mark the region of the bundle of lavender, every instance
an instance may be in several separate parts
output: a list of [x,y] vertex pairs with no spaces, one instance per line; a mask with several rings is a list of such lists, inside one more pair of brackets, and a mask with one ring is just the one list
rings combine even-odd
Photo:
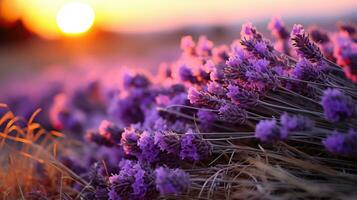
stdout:
[[[240,39],[227,46],[216,46],[205,37],[200,37],[196,44],[189,35],[181,40],[182,55],[175,63],[161,65],[158,76],[152,78],[142,73],[124,74],[121,88],[103,87],[97,82],[91,82],[88,86],[71,93],[61,93],[56,96],[49,113],[53,126],[84,141],[80,153],[63,154],[59,159],[83,182],[73,181],[72,188],[77,192],[74,197],[67,193],[62,195],[68,198],[124,200],[129,199],[300,199],[357,199],[356,185],[357,181],[357,88],[354,82],[357,76],[356,68],[357,52],[356,33],[354,27],[343,25],[337,33],[330,34],[316,28],[307,33],[301,25],[294,25],[290,35],[280,19],[274,18],[268,26],[276,40],[274,45],[267,39],[250,23],[243,24]],[[47,190],[42,190],[44,197]]]

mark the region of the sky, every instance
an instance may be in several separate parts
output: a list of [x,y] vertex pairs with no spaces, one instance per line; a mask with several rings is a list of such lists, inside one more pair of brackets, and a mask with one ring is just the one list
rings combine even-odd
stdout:
[[[244,21],[266,19],[276,15],[286,18],[295,17],[314,17],[337,16],[353,12],[357,13],[357,0],[250,0],[75,0],[89,5],[93,8],[95,15],[94,27],[100,28],[106,30],[124,32],[150,32],[168,30],[181,27],[193,25],[210,25],[238,23]],[[74,0],[2,0],[2,5],[0,8],[0,15],[8,21],[12,21],[21,18],[29,29],[41,36],[45,38],[57,38],[63,35],[56,21],[57,14],[62,6]]]

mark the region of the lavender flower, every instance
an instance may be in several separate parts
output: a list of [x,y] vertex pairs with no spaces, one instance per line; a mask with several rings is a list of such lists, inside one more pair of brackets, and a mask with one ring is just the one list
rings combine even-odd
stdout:
[[214,122],[216,120],[216,116],[212,111],[200,110],[197,113],[197,115],[201,122],[202,121],[204,123],[205,123],[209,124]]
[[213,42],[207,39],[208,38],[204,36],[200,36],[196,47],[196,51],[198,55],[203,56],[211,56],[212,54]]
[[248,81],[259,91],[263,91],[267,89],[273,89],[273,90],[278,87],[280,83],[278,79],[276,77],[274,73],[269,67],[269,61],[268,61],[264,59],[259,59],[257,60],[250,60],[251,64],[254,65],[250,68],[251,69],[246,71],[245,75]]
[[216,82],[209,82],[207,85],[207,91],[211,94],[219,96],[225,96],[226,92],[227,92],[225,88],[220,84]]
[[195,53],[195,47],[196,45],[192,38],[192,36],[185,36],[181,38],[181,49],[188,55],[194,55]]
[[353,102],[351,97],[347,96],[337,89],[329,89],[325,90],[321,99],[321,104],[323,108],[325,117],[328,120],[332,122],[336,122],[344,120],[353,117],[356,111],[356,108],[354,103]]
[[220,65],[216,66],[211,70],[210,75],[210,79],[211,81],[222,82],[225,77],[224,72],[224,70],[225,66],[223,65]]
[[357,132],[351,129],[348,133],[342,133],[335,131],[322,142],[326,149],[331,153],[344,155],[355,156],[357,155]]
[[99,134],[105,137],[105,138],[109,138],[113,141],[117,143],[119,143],[121,138],[121,135],[123,131],[124,130],[120,128],[115,124],[114,123],[107,120],[103,120],[100,125],[98,129]]
[[248,59],[248,55],[247,54],[242,47],[238,42],[234,42],[236,43],[233,43],[231,49],[232,47],[232,53],[229,58],[226,62],[227,65],[233,67],[237,67],[247,60]]
[[236,104],[237,104],[241,107],[246,107],[250,105],[255,105],[258,98],[256,94],[254,92],[246,90],[236,85],[231,85],[231,84],[226,88],[228,89],[227,96],[229,98]]
[[191,130],[190,129],[187,133],[182,136],[181,141],[181,148],[180,155],[181,159],[187,159],[193,161],[198,161],[203,159],[207,157],[211,152],[211,148],[208,142],[207,142],[200,136],[196,134]]
[[125,128],[123,134],[122,132],[122,137],[120,143],[120,144],[123,148],[124,152],[129,155],[138,155],[142,152],[141,151],[137,144],[140,137],[140,132],[133,127],[128,127],[130,128]]
[[133,75],[126,73],[128,74],[124,74],[123,80],[124,84],[124,87],[127,88],[135,87],[138,88],[145,88],[149,86],[150,84],[150,83],[149,79],[145,76],[141,74],[137,74]]
[[324,31],[319,28],[315,27],[311,27],[310,29],[309,27],[309,32],[311,39],[315,42],[319,44],[324,44],[329,42],[330,40],[328,34]]
[[70,131],[76,133],[82,133],[84,124],[84,117],[83,113],[77,110],[74,110],[71,106],[67,95],[63,94],[59,94],[54,97],[54,102],[51,108],[50,109],[50,114],[49,112],[51,122],[55,128],[62,130]]
[[244,123],[247,117],[247,114],[245,110],[236,105],[232,104],[226,104],[222,106],[219,109],[218,117],[221,121],[235,124],[237,123],[242,124]]
[[156,161],[160,152],[160,151],[159,147],[155,145],[154,140],[155,135],[151,132],[145,131],[141,134],[139,141],[138,139],[138,146],[139,146],[141,150],[140,159],[151,163]]
[[144,121],[144,113],[140,106],[138,100],[144,100],[141,98],[136,99],[136,98],[132,96],[128,96],[128,97],[121,99],[114,99],[108,111],[113,118],[119,121],[117,122],[124,126],[128,126],[132,124]]
[[264,142],[270,142],[278,140],[282,140],[287,138],[286,132],[282,132],[276,123],[276,121],[274,118],[270,120],[261,120],[256,126],[255,133],[255,137],[259,139]]
[[295,67],[292,72],[292,76],[293,78],[307,81],[311,81],[315,82],[321,80],[321,74],[318,70],[317,67],[313,66],[313,64],[306,59],[304,57],[297,62]]
[[258,42],[254,44],[254,47],[257,52],[261,54],[266,54],[268,50],[268,47],[266,43],[262,41],[258,41]]
[[339,23],[338,26],[339,31],[344,32],[345,32],[350,35],[352,36],[356,33],[356,29],[354,25],[353,24],[345,23]]
[[221,102],[220,101],[212,96],[206,92],[200,91],[193,87],[190,87],[188,93],[187,98],[189,99],[191,104],[202,105],[213,107],[214,107]]
[[192,70],[187,66],[185,65],[181,65],[178,72],[179,76],[182,81],[187,81],[193,83],[197,82],[196,78],[193,74]]
[[217,118],[216,114],[211,111],[201,110],[200,109],[197,113],[198,119],[199,119],[201,123],[200,122],[201,127],[205,130],[209,130],[212,125],[216,120]]
[[229,58],[229,51],[227,46],[223,45],[222,46],[216,47],[212,49],[212,54],[213,60],[214,60],[218,63],[224,62],[228,60]]
[[268,25],[269,30],[271,30],[272,34],[275,38],[284,40],[289,38],[289,34],[287,30],[286,29],[284,22],[282,21],[280,17],[273,17]]
[[280,117],[282,128],[283,129],[287,131],[307,131],[312,129],[314,125],[314,123],[312,120],[305,116],[301,115],[289,115],[288,113],[284,112]]
[[154,140],[155,145],[158,145],[161,150],[176,155],[180,152],[180,145],[181,141],[180,137],[177,133],[169,131],[167,132],[163,132],[159,131],[155,133]]
[[190,186],[190,182],[189,175],[182,170],[180,169],[172,169],[161,167],[160,167],[155,170],[156,178],[155,177],[156,186],[159,191],[161,195],[178,195],[183,193],[188,190]]
[[248,22],[248,23],[243,24],[241,30],[241,32],[240,33],[242,38],[252,39],[252,38],[256,39],[261,40],[262,38],[261,34],[257,32],[256,28],[254,27],[252,23]]
[[114,141],[107,135],[103,135],[98,132],[94,131],[87,131],[86,136],[85,134],[86,139],[97,144],[97,145],[101,145],[111,147],[115,145]]
[[140,164],[134,161],[126,160],[122,160],[119,165],[120,169],[119,174],[113,175],[109,177],[110,187],[108,194],[110,200],[131,199],[137,199],[135,200],[144,199],[148,199],[153,198],[152,194],[156,194],[152,191],[153,189],[153,177],[150,176],[150,172],[146,171]]
[[318,46],[311,42],[308,36],[305,32],[302,25],[296,23],[293,27],[291,34],[291,39],[293,43],[292,43],[296,48],[296,50],[299,56],[304,57],[311,61],[312,62],[316,62],[320,61],[323,57],[323,55],[318,47]]

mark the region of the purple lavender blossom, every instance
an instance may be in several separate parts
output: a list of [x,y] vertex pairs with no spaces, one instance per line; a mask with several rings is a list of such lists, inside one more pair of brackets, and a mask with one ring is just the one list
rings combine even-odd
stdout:
[[140,88],[145,88],[149,86],[150,84],[150,83],[149,79],[145,76],[141,74],[137,74],[133,75],[127,73],[125,74],[124,75],[123,80],[124,84],[123,82],[125,88],[129,88],[133,87]]
[[167,131],[163,132],[159,131],[155,133],[154,140],[154,144],[159,146],[159,148],[163,151],[165,151],[172,154],[177,155],[180,151],[181,138],[180,137],[177,133],[171,131]]
[[328,121],[335,122],[341,121],[349,118],[353,117],[356,111],[356,107],[351,97],[344,94],[339,90],[337,89],[326,89],[321,99],[321,104],[323,108],[325,117]]
[[226,62],[229,58],[229,51],[227,46],[225,45],[221,45],[223,46],[216,47],[212,49],[212,53],[213,61],[214,59],[217,63]]
[[227,97],[231,99],[233,102],[241,107],[246,107],[251,105],[255,105],[257,101],[258,97],[253,91],[249,91],[240,87],[236,85],[231,85],[231,84],[227,86],[228,92],[226,93]]
[[123,148],[124,152],[129,155],[133,155],[135,156],[140,154],[141,152],[141,151],[138,145],[137,145],[140,138],[140,132],[136,129],[133,127],[127,127],[129,128],[125,128],[123,134],[122,132],[122,137],[120,143],[120,144]]
[[155,162],[158,158],[158,156],[160,152],[160,150],[158,146],[156,146],[154,142],[155,136],[152,132],[146,131],[144,131],[141,135],[139,140],[138,141],[138,146],[140,147],[141,151],[141,153],[139,157],[141,160],[146,161],[150,163]]
[[67,95],[63,94],[59,94],[54,97],[54,102],[51,108],[49,113],[51,122],[56,129],[64,130],[73,132],[74,133],[82,133],[84,127],[84,121],[85,117],[83,113],[77,110],[72,109]]
[[356,32],[356,29],[354,25],[353,24],[345,23],[338,23],[338,28],[340,32],[344,32],[348,34],[349,35],[353,36]]
[[195,47],[196,45],[192,38],[192,36],[185,36],[181,38],[181,49],[186,53],[189,55],[194,55],[195,53]]
[[160,167],[155,170],[156,178],[155,177],[156,186],[159,191],[161,195],[177,195],[181,194],[185,192],[189,189],[190,185],[190,180],[189,175],[182,170],[180,169],[172,169],[161,167]]
[[136,99],[134,96],[128,96],[128,97],[121,99],[114,99],[108,111],[113,118],[117,120],[119,124],[124,126],[128,126],[132,124],[144,121],[144,113],[139,104],[137,100],[141,98]]
[[219,109],[218,117],[221,121],[235,124],[237,123],[242,124],[246,121],[247,115],[246,111],[238,106],[234,104],[224,104],[226,105],[222,105]]
[[314,123],[312,120],[305,116],[301,115],[289,115],[288,113],[284,112],[280,117],[281,124],[283,129],[287,131],[306,131],[310,130],[314,127]]
[[168,104],[169,105],[187,105],[188,103],[187,96],[188,95],[184,92],[173,96],[170,100]]
[[217,117],[216,114],[211,111],[201,110],[200,109],[197,113],[197,116],[201,123],[200,122],[201,127],[205,130],[209,130],[212,126],[212,124],[216,121]]
[[271,30],[272,34],[275,38],[284,40],[289,38],[289,34],[287,30],[286,29],[284,22],[282,21],[280,17],[273,17],[268,25],[269,30]]
[[212,96],[206,92],[200,91],[197,89],[193,87],[189,88],[187,97],[190,101],[191,104],[202,105],[213,107],[214,107],[221,102],[220,101]]
[[216,120],[216,116],[215,113],[211,112],[213,111],[199,110],[197,113],[198,118],[203,122],[206,123],[212,123]]
[[222,82],[222,81],[225,77],[224,72],[224,67],[225,69],[224,65],[219,65],[215,67],[211,70],[210,75],[210,79],[211,81]]
[[258,41],[258,42],[254,44],[254,47],[258,53],[262,54],[266,54],[268,50],[268,47],[266,43],[262,41]]
[[357,154],[357,132],[351,129],[348,133],[342,133],[335,131],[322,142],[326,149],[330,152],[336,154],[344,155],[349,156],[356,156]]
[[312,40],[317,43],[322,44],[328,43],[330,40],[330,39],[327,33],[319,28],[315,26],[310,28],[309,29],[309,33]]
[[57,113],[58,124],[55,124],[55,127],[60,129],[63,130],[69,131],[75,133],[82,133],[84,129],[84,125],[83,118],[82,114],[78,112],[73,112],[64,110]]
[[232,53],[229,58],[226,62],[227,65],[233,67],[237,67],[243,63],[244,61],[248,59],[247,53],[246,53],[242,47],[239,42],[235,42],[234,44],[233,42],[231,49],[232,47]]
[[103,120],[100,124],[98,130],[99,134],[105,137],[105,138],[109,138],[115,142],[118,143],[120,142],[122,131],[123,133],[123,129],[119,128],[117,125],[112,122],[107,120]]
[[279,86],[280,82],[276,77],[273,71],[269,68],[269,64],[270,62],[264,59],[253,60],[251,59],[250,61],[253,66],[248,70],[246,71],[245,75],[250,84],[255,87],[258,91],[263,91],[267,89],[275,89]]
[[187,134],[182,135],[181,142],[181,148],[180,155],[181,159],[187,159],[191,161],[198,161],[203,159],[210,155],[211,151],[211,147],[208,142],[207,142],[200,136],[194,133],[193,132],[192,130],[188,130]]
[[227,92],[225,88],[220,84],[216,82],[215,82],[212,81],[207,84],[207,91],[211,94],[219,96],[225,96],[225,95]]
[[305,57],[306,58],[312,62],[317,62],[323,59],[323,55],[317,45],[311,42],[308,36],[305,32],[303,26],[299,24],[295,24],[293,27],[291,34],[291,38],[293,46],[295,46],[297,54],[301,57]]
[[196,78],[193,74],[192,70],[187,66],[185,65],[181,65],[178,70],[178,72],[179,76],[182,81],[187,81],[193,83],[197,82]]
[[109,135],[103,135],[98,132],[94,131],[87,131],[85,138],[90,141],[97,144],[97,145],[101,145],[111,147],[115,145],[114,141],[111,139]]
[[203,56],[211,56],[212,54],[213,42],[207,39],[208,38],[204,36],[200,36],[198,40],[197,46],[196,47],[196,51],[198,55]]
[[253,24],[249,22],[244,24],[243,23],[241,30],[241,32],[240,33],[242,38],[253,39],[251,38],[261,39],[262,36],[258,33],[256,29],[253,25]]
[[292,72],[292,77],[296,79],[307,81],[311,81],[315,82],[321,80],[321,75],[322,75],[318,70],[318,68],[313,65],[310,61],[304,58],[302,58],[297,62],[295,67]]
[[150,176],[150,172],[146,171],[140,164],[134,161],[126,160],[122,160],[119,165],[120,169],[119,174],[110,176],[109,179],[110,185],[110,189],[108,193],[109,199],[113,200],[128,199],[133,199],[137,200],[142,199],[148,199],[153,198],[152,194],[156,194],[153,190],[153,177]]
[[286,132],[281,132],[279,128],[276,123],[276,119],[272,118],[274,119],[268,120],[261,120],[256,126],[255,133],[255,137],[259,139],[264,142],[272,142],[278,140],[283,140],[287,138]]

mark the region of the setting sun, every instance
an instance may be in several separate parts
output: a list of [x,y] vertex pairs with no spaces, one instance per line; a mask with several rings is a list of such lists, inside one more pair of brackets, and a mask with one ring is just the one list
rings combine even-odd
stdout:
[[57,24],[61,31],[67,34],[78,34],[83,33],[89,30],[93,24],[94,23],[95,15],[93,10],[92,7],[87,4],[77,2],[73,2],[71,3],[66,4],[62,7],[61,7],[58,13],[56,18]]

